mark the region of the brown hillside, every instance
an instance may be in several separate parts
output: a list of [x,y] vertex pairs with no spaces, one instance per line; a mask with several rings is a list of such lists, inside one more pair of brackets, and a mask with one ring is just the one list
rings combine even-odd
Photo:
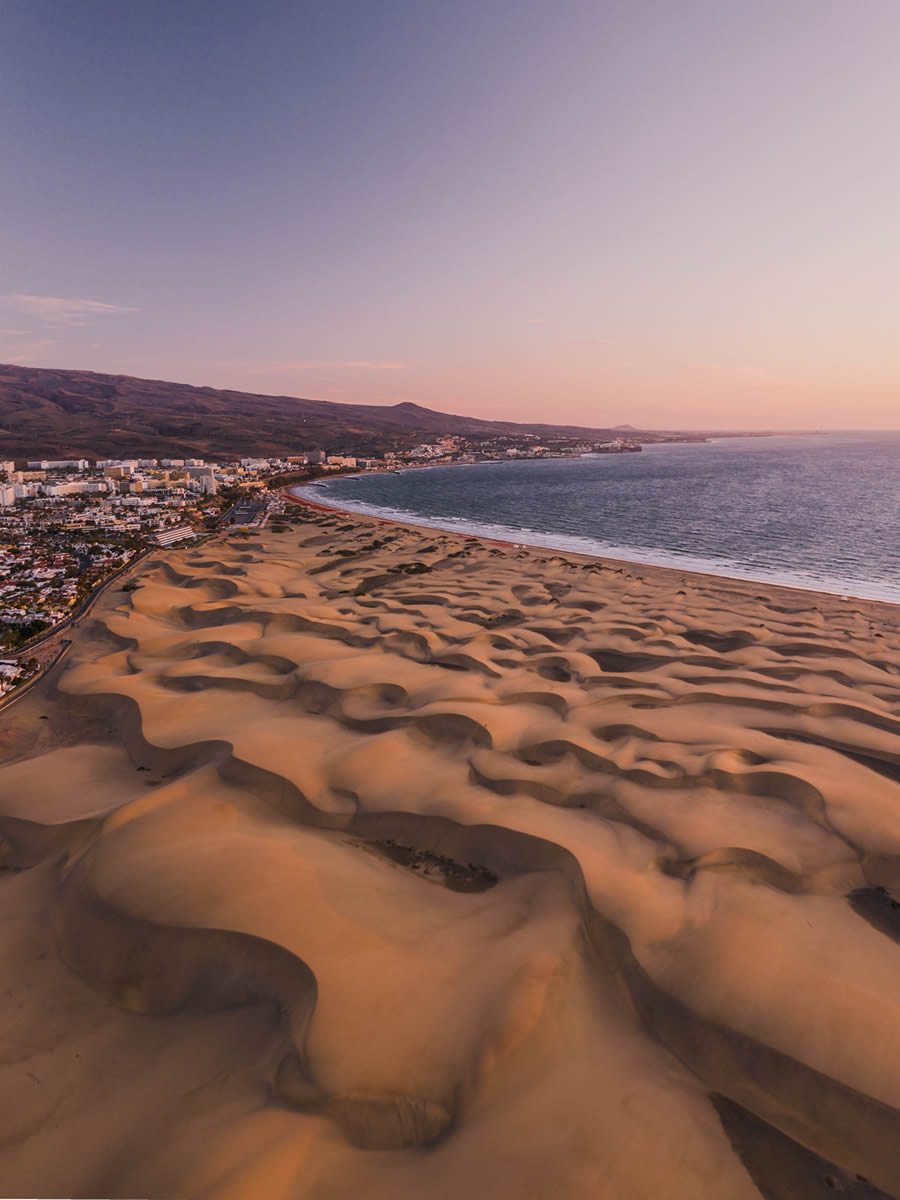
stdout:
[[284,396],[271,396],[91,372],[0,365],[0,458],[178,454],[229,457],[239,454],[274,455],[321,447],[376,451],[399,437],[414,440],[446,433],[485,436],[525,433],[587,435],[612,435],[610,430],[491,421],[438,412],[409,403],[387,406],[343,404]]

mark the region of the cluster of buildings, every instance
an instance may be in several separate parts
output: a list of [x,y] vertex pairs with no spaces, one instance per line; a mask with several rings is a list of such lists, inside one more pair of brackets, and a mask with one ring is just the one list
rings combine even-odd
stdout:
[[[401,437],[379,457],[366,456],[346,446],[338,452],[315,450],[281,457],[244,457],[237,460],[210,462],[199,458],[43,459],[24,462],[0,461],[0,655],[14,653],[73,614],[96,587],[149,546],[176,546],[225,524],[236,530],[258,530],[282,504],[276,489],[285,482],[338,471],[395,470],[401,466],[564,456],[589,453],[624,453],[642,448],[628,437],[598,444],[527,435],[471,438],[449,434],[424,443]],[[0,693],[22,680],[17,658],[0,659]]]
[[[457,435],[442,436],[431,442],[421,442],[385,451],[381,457],[364,457],[348,453],[327,453],[320,451],[290,457],[283,461],[293,470],[309,467],[317,471],[354,470],[389,470],[408,465],[467,463],[523,458],[571,457],[591,454],[626,453],[642,450],[642,444],[634,438],[622,437],[605,441],[573,441],[557,436],[526,434],[514,436],[507,435],[468,437]],[[264,469],[266,462],[274,466],[275,460],[248,460],[256,469]]]
[[64,533],[58,530],[49,531],[31,523],[17,527],[3,521],[0,525],[0,647],[16,650],[72,614],[102,580],[127,565],[138,552],[138,545],[117,539],[104,537],[102,531]]
[[77,496],[138,496],[175,491],[215,494],[218,489],[216,468],[200,460],[158,460],[154,459],[98,460],[91,465],[86,459],[29,461],[22,470],[10,461],[0,462],[0,473],[5,477],[0,483],[0,508],[12,507],[18,501],[42,498],[55,499]]
[[0,698],[27,679],[30,673],[29,668],[25,665],[12,658],[6,659],[0,657]]
[[244,460],[213,464],[200,459],[149,458],[0,461],[0,657],[0,693],[22,681],[21,661],[34,641],[76,613],[98,586],[148,548],[175,546],[214,530],[224,518],[235,529],[257,529],[284,502],[265,493],[266,480],[304,464],[331,470],[324,455]]
[[[41,460],[19,463],[0,460],[0,653],[17,651],[73,614],[97,587],[168,530],[185,526],[192,537],[195,529],[187,516],[200,522],[218,517],[218,504],[204,509],[219,488],[214,468],[198,461],[160,461],[149,459],[87,461],[83,459]],[[10,665],[2,675],[8,684],[13,673]]]

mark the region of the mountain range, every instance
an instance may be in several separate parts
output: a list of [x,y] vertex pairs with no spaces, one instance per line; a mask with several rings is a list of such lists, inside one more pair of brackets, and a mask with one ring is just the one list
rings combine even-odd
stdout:
[[[0,365],[0,459],[134,456],[138,455],[231,458],[242,455],[279,456],[316,448],[374,454],[393,445],[430,439],[443,433],[476,438],[525,435],[598,439],[616,437],[615,429],[487,420],[435,411],[409,402],[386,406],[341,403],[284,396],[273,396],[84,371]],[[660,440],[663,435],[633,431],[647,441]]]

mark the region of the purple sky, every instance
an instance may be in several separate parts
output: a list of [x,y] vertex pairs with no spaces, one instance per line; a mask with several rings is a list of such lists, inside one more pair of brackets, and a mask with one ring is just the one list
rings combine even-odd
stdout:
[[845,1],[601,0],[354,0],[143,0],[0,0],[2,220],[0,224],[0,361],[97,370],[347,401],[420,403],[472,415],[659,427],[899,428],[900,418],[900,5],[894,0]]

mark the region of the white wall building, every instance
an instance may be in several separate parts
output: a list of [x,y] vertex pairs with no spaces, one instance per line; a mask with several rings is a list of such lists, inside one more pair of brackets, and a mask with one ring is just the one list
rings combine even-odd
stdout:
[[27,463],[29,469],[48,470],[59,470],[63,469],[78,470],[86,470],[89,465],[88,460],[84,459],[75,459],[71,460],[43,460]]
[[186,524],[163,530],[156,534],[154,539],[159,546],[168,546],[184,540],[192,540],[196,537],[193,528]]
[[106,481],[89,481],[73,481],[57,484],[43,484],[41,490],[45,496],[55,497],[86,493],[105,493],[113,490],[113,485]]

